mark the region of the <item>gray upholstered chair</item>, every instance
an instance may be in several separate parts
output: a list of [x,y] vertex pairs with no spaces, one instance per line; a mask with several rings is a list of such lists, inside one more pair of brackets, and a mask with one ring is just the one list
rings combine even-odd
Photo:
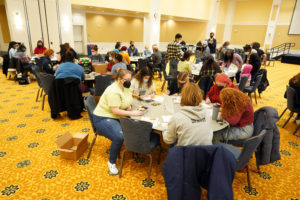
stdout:
[[242,91],[244,90],[247,82],[249,78],[249,76],[245,76],[241,77],[240,83],[238,85],[239,90]]
[[92,95],[98,96],[102,96],[102,95],[106,88],[114,82],[114,79],[112,79],[112,75],[99,75],[95,77],[95,88],[91,88],[90,91]]
[[149,169],[148,174],[148,179],[146,180],[150,181],[151,172],[152,166],[152,157],[151,152],[158,146],[160,147],[159,151],[158,162],[159,165],[160,161],[160,154],[161,152],[160,137],[158,134],[152,133],[152,124],[148,122],[141,121],[137,121],[127,118],[121,118],[120,121],[123,132],[124,137],[125,149],[122,153],[121,164],[119,175],[120,179],[121,178],[125,154],[126,151],[131,151],[135,153],[146,154],[150,159]]
[[241,150],[231,145],[221,143],[219,144],[223,146],[233,153],[235,157],[237,160],[236,170],[240,170],[246,167],[247,172],[247,176],[248,188],[251,192],[252,187],[251,186],[250,175],[249,170],[248,163],[253,154],[257,149],[257,148],[262,141],[267,131],[266,130],[262,130],[259,135],[246,139],[244,143],[243,144],[243,149]]
[[48,95],[50,90],[52,86],[52,84],[55,78],[55,76],[50,74],[45,73],[41,73],[40,76],[41,85],[43,89],[44,92],[42,104],[42,110],[44,110],[44,108],[45,96]]
[[263,75],[258,75],[256,78],[256,80],[253,86],[246,87],[243,91],[243,92],[247,92],[249,97],[250,97],[251,102],[252,100],[252,95],[250,94],[254,93],[255,101],[257,105],[256,90],[260,83],[262,79]]

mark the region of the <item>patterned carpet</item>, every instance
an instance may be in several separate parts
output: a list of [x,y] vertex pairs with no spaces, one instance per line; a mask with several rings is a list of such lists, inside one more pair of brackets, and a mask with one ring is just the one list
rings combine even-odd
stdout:
[[[1,73],[0,78],[0,125],[1,129],[0,140],[0,199],[11,199],[15,200],[24,199],[46,200],[75,199],[102,199],[106,200],[111,199],[115,200],[168,199],[161,171],[161,165],[156,164],[157,151],[153,151],[154,161],[150,184],[145,183],[149,161],[147,157],[141,156],[133,160],[130,152],[126,156],[122,178],[110,175],[107,168],[108,152],[110,141],[100,136],[97,140],[89,160],[86,159],[87,151],[81,159],[75,162],[60,159],[55,142],[56,138],[68,131],[73,134],[77,132],[90,133],[89,142],[92,142],[93,134],[87,113],[83,113],[83,118],[73,121],[64,116],[60,119],[55,121],[50,118],[49,107],[47,102],[44,111],[41,110],[41,100],[34,102],[38,88],[36,82],[23,86],[17,84],[13,81],[7,80]],[[236,173],[233,185],[235,199],[240,200],[252,199],[293,200],[300,199],[300,146],[300,131],[294,137],[292,133],[296,126],[295,122],[291,120],[284,129],[280,128],[281,138],[281,151],[282,160],[262,167],[262,174],[251,172],[251,180],[254,188],[251,192],[246,189],[247,182],[245,173]],[[300,71],[300,66],[284,64],[276,62],[275,67],[267,67],[270,85],[254,107],[271,106],[278,108],[279,115],[286,106],[286,101],[283,97],[286,85],[291,77]],[[168,148],[165,144],[162,160],[166,157]],[[279,128],[287,118],[287,113],[278,124]],[[250,169],[255,169],[254,158],[250,163]],[[162,82],[156,81],[157,89]],[[117,160],[117,166],[121,165]]]

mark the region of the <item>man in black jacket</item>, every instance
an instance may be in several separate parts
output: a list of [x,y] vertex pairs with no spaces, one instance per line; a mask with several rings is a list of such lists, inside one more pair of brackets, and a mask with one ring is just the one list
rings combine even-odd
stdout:
[[214,39],[214,34],[212,31],[210,34],[210,38],[207,40],[209,49],[210,49],[210,54],[213,55],[214,59],[215,58],[216,50],[216,45],[217,43],[215,37]]

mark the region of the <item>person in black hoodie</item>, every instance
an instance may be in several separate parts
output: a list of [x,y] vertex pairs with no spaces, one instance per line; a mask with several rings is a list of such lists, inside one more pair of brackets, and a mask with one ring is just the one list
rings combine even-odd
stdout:
[[246,56],[244,62],[244,63],[251,64],[253,68],[252,67],[251,76],[251,84],[253,84],[254,79],[255,81],[255,76],[259,70],[261,66],[261,61],[258,55],[256,50],[251,48],[251,46],[247,44],[243,47]]

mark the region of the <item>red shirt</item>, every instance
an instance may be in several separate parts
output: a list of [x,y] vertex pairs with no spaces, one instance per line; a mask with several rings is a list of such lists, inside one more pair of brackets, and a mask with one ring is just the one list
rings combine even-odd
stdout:
[[252,124],[254,120],[254,112],[253,108],[252,103],[249,103],[249,105],[244,112],[238,115],[233,116],[225,119],[230,125],[234,126],[243,127]]
[[45,47],[40,47],[42,48],[36,47],[34,50],[34,54],[43,54],[44,52],[47,48]]
[[[210,89],[206,96],[206,98],[208,97],[212,103],[217,103],[221,104],[220,97],[220,90],[219,90],[217,85],[215,83]],[[229,87],[237,89],[239,89],[233,84],[230,86]]]

